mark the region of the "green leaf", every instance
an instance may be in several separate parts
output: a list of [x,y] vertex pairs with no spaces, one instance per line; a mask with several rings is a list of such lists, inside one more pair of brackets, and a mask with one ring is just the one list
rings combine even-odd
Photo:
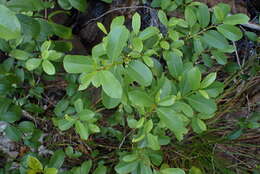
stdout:
[[40,161],[36,158],[32,156],[28,156],[27,161],[28,168],[29,167],[32,169],[37,170],[41,170],[39,171],[43,170],[43,167]]
[[160,144],[159,146],[158,136],[156,136],[150,133],[148,133],[147,136],[148,146],[153,150],[160,150]]
[[105,92],[102,91],[102,102],[104,106],[108,109],[111,109],[117,107],[121,101],[121,99],[116,98],[112,98],[108,96]]
[[96,125],[91,123],[87,125],[89,126],[88,127],[90,131],[90,132],[95,133],[99,133],[100,132],[100,128]]
[[140,173],[145,174],[152,174],[153,173],[149,164],[146,164],[145,161],[144,162],[140,162],[139,164],[140,168]]
[[214,51],[211,52],[213,56],[219,64],[224,65],[227,63],[227,56],[222,52],[214,50]]
[[72,29],[63,25],[62,25],[55,23],[51,22],[50,24],[52,27],[53,31],[55,34],[56,35],[64,39],[71,39],[72,37]]
[[82,110],[78,115],[80,119],[80,120],[84,121],[88,121],[92,119],[95,115],[96,114],[92,111],[87,109],[83,110]]
[[161,173],[164,174],[185,174],[185,173],[182,169],[178,168],[168,168],[160,170]]
[[61,167],[63,163],[65,158],[65,154],[63,150],[59,150],[55,151],[50,160],[48,166],[50,168],[55,168],[57,169]]
[[105,70],[98,72],[98,76],[100,79],[100,81],[102,85],[102,88],[106,94],[112,98],[121,98],[122,96],[123,91],[120,83],[116,78],[110,71]]
[[93,71],[93,63],[90,57],[89,56],[71,55],[66,55],[64,59],[63,65],[64,63],[64,69],[69,73],[78,73],[89,72]]
[[81,166],[81,170],[80,168],[81,174],[88,174],[89,173],[92,166],[92,161],[91,160],[87,160],[89,161],[85,161]]
[[35,127],[35,126],[32,122],[28,121],[23,121],[19,123],[19,128],[22,132],[27,133],[33,132]]
[[63,56],[63,53],[58,52],[54,50],[49,50],[48,53],[48,57],[45,58],[52,61],[55,61],[59,59]]
[[216,97],[223,92],[224,88],[224,84],[219,82],[214,82],[214,83],[205,89],[209,96],[214,98]]
[[216,4],[218,5],[214,7],[214,15],[218,23],[219,22],[223,22],[224,18],[230,13],[231,9],[231,8],[228,4],[222,3],[218,3],[220,4]]
[[211,73],[207,75],[201,83],[201,88],[204,89],[202,88],[207,88],[209,86],[216,80],[217,74],[216,72],[212,73]]
[[119,58],[123,49],[127,44],[128,39],[129,37],[129,33],[128,29],[124,26],[117,26],[113,28],[108,35],[107,46],[106,51],[107,49],[107,54],[109,58],[110,59],[114,61],[114,60]]
[[138,156],[135,154],[129,154],[131,155],[127,155],[122,158],[122,160],[125,162],[129,162],[127,163],[132,162],[138,159]]
[[236,15],[226,16],[223,22],[225,24],[233,25],[242,24],[247,24],[249,21],[249,17],[247,15],[243,14],[234,14]]
[[44,174],[57,174],[58,172],[59,171],[55,168],[45,168],[44,170]]
[[192,123],[191,123],[193,131],[199,134],[206,130],[207,130],[206,124],[201,120],[197,118],[193,118],[192,121]]
[[6,135],[10,140],[18,142],[18,140],[19,142],[22,136],[22,132],[18,129],[15,127],[11,125],[8,125],[5,130]]
[[73,7],[77,9],[82,12],[85,12],[87,7],[87,1],[83,0],[69,0],[69,1],[72,6]]
[[32,59],[28,59],[26,62],[25,67],[30,71],[31,71],[39,67],[42,61],[41,59],[37,58],[30,58]]
[[134,50],[140,53],[143,49],[143,43],[141,39],[137,37],[132,40],[133,50]]
[[204,48],[201,41],[201,40],[200,36],[199,38],[194,38],[193,41],[194,48],[195,52],[199,54],[203,52],[204,50]]
[[190,105],[187,104],[183,102],[179,101],[178,100],[175,104],[174,102],[173,108],[177,110],[177,111],[181,111],[187,116],[190,118],[192,118],[194,114],[193,110]]
[[158,13],[158,17],[160,21],[163,25],[168,26],[168,21],[167,16],[165,12],[161,10],[159,10]]
[[112,3],[114,1],[112,0],[100,0],[107,3]]
[[241,39],[243,36],[243,34],[239,28],[232,25],[224,24],[223,25],[219,25],[217,28],[218,31],[222,34],[228,39],[232,41],[236,41]]
[[80,135],[81,139],[86,140],[87,140],[89,135],[88,130],[88,128],[79,121],[76,121],[75,125],[75,129],[78,134]]
[[79,113],[83,110],[84,106],[82,99],[78,98],[80,99],[78,99],[74,102],[74,106],[77,113]]
[[165,97],[161,99],[160,100],[158,104],[160,106],[169,106],[173,105],[176,99],[176,96],[172,95]]
[[141,17],[137,12],[133,15],[132,20],[132,26],[133,30],[136,35],[139,33],[141,25]]
[[108,33],[105,27],[102,23],[98,22],[97,23],[98,28],[103,32],[103,33],[108,34]]
[[257,41],[258,37],[256,33],[252,32],[250,32],[246,31],[245,33],[248,38],[252,41]]
[[204,98],[203,96],[196,94],[198,95],[192,95],[186,98],[186,99],[189,103],[196,111],[207,114],[211,114],[215,112],[217,109],[216,102],[215,104],[214,100]]
[[5,121],[10,123],[14,123],[16,121],[20,120],[22,116],[22,114],[21,109],[17,106],[15,105],[8,111],[0,114],[0,119],[1,121]]
[[153,77],[151,70],[144,64],[140,61],[138,60],[136,60],[129,63],[127,70],[128,77],[129,75],[133,80],[137,82],[141,85],[147,87],[145,86],[149,86],[152,83]]
[[12,50],[9,54],[9,56],[10,56],[19,60],[27,60],[30,56],[30,54],[29,53],[22,50],[16,49]]
[[99,165],[93,173],[94,174],[106,174],[107,172],[107,168],[103,165]]
[[200,88],[201,77],[201,73],[199,69],[200,68],[195,67],[191,69],[187,72],[188,83],[189,82],[191,89],[196,90]]
[[214,48],[221,49],[226,49],[227,45],[228,47],[228,42],[223,35],[222,36],[219,32],[212,30],[208,30],[210,31],[205,32],[203,38],[202,36],[203,41],[209,45],[210,46]]
[[168,52],[170,53],[164,54],[164,58],[167,62],[167,65],[171,75],[176,78],[178,78],[183,72],[183,65],[182,58],[173,52]]
[[197,21],[196,13],[195,12],[193,7],[189,6],[188,5],[185,9],[185,19],[188,23],[191,28]]
[[21,32],[24,36],[24,40],[29,41],[33,38],[34,39],[35,39],[39,36],[40,32],[40,26],[39,22],[32,17],[26,15],[18,14],[17,17],[19,21],[21,24]]
[[208,26],[210,21],[210,13],[207,5],[203,4],[201,6],[200,4],[197,10],[197,18],[202,28],[204,28]]
[[219,21],[220,22],[224,20],[225,16],[225,13],[223,12],[221,7],[217,6],[215,6],[214,9],[214,14],[218,22]]
[[154,66],[154,62],[152,58],[148,56],[143,56],[142,58],[144,62],[148,67],[153,68]]
[[70,10],[72,6],[71,5],[69,1],[70,0],[58,0],[58,3],[60,7],[66,10]]
[[135,170],[136,168],[137,170],[138,165],[138,161],[135,161],[130,163],[122,162],[121,162],[115,166],[115,169],[118,174],[127,174]]
[[170,44],[166,41],[161,41],[160,43],[160,47],[166,50],[169,50],[170,48]]
[[129,99],[133,105],[144,107],[150,107],[153,103],[153,99],[146,93],[140,90],[135,90],[133,91],[132,91],[128,93]]
[[55,73],[55,68],[53,64],[48,60],[43,60],[42,65],[44,71],[49,75],[54,75]]
[[184,126],[184,124],[181,117],[178,113],[173,110],[169,108],[159,108],[158,107],[157,112],[160,118],[166,126],[169,129],[175,134],[176,138],[180,141],[183,139],[184,133],[185,135],[188,131]]
[[12,0],[7,3],[9,4],[7,4],[10,9],[16,11],[22,12],[26,11],[24,12],[38,11],[43,10],[45,8],[49,8],[51,7],[51,3],[49,3],[45,2],[45,3],[41,0]]
[[18,38],[20,35],[21,30],[21,26],[19,21],[16,16],[15,13],[10,10],[6,7],[0,4],[0,38],[2,38],[6,40],[9,40]]
[[112,22],[110,26],[110,31],[114,29],[114,28],[120,26],[118,27],[123,27],[123,26],[125,22],[125,17],[123,16],[119,16],[115,17],[112,21]]
[[201,170],[199,168],[192,166],[193,167],[189,170],[189,174],[203,174]]
[[83,90],[87,89],[92,81],[93,76],[94,78],[95,72],[92,73],[89,73],[85,74],[85,73],[80,76],[80,85],[78,90],[80,91]]
[[69,129],[74,125],[75,121],[63,119],[62,119],[58,121],[58,126],[61,131],[64,131]]
[[140,31],[139,37],[140,39],[145,40],[152,37],[153,36],[159,33],[159,32],[158,28],[154,27],[149,27],[145,28],[141,33]]

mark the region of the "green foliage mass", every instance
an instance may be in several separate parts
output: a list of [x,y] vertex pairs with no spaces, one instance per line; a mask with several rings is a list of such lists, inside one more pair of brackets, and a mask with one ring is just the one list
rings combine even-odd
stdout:
[[[247,23],[249,19],[246,15],[242,14],[229,15],[230,7],[224,4],[217,5],[210,10],[205,4],[189,0],[183,1],[157,0],[152,1],[152,7],[159,8],[158,13],[159,20],[168,31],[164,35],[156,26],[150,26],[141,30],[141,15],[135,12],[131,20],[132,25],[128,29],[124,24],[125,18],[121,16],[114,18],[109,29],[101,23],[97,25],[105,35],[101,43],[94,46],[90,55],[71,55],[72,44],[68,40],[73,37],[71,28],[55,23],[51,19],[55,12],[46,15],[41,12],[58,5],[65,10],[76,9],[83,12],[88,8],[85,0],[58,0],[56,5],[54,1],[47,2],[40,0],[1,0],[0,5],[0,50],[8,56],[0,65],[0,120],[7,123],[5,130],[6,136],[14,141],[19,141],[31,148],[37,148],[42,144],[39,140],[43,132],[33,121],[38,119],[51,121],[53,128],[56,127],[60,133],[79,137],[83,143],[91,144],[95,137],[106,136],[113,141],[121,142],[116,152],[117,157],[111,165],[104,160],[97,161],[87,160],[79,166],[74,166],[65,171],[60,169],[65,158],[79,158],[83,154],[68,145],[64,152],[61,146],[48,161],[30,152],[23,157],[18,173],[35,174],[39,173],[50,174],[62,173],[85,174],[89,173],[104,174],[109,172],[121,174],[183,174],[188,171],[166,164],[163,159],[162,148],[177,141],[183,141],[189,132],[200,134],[207,130],[207,120],[214,117],[218,109],[216,99],[223,92],[224,84],[218,81],[216,72],[207,73],[213,64],[225,65],[228,61],[226,54],[233,53],[235,49],[232,42],[243,38],[243,33],[237,25]],[[42,101],[48,89],[46,82],[62,78],[67,84],[64,96],[51,108],[46,111],[41,104],[33,101]],[[183,11],[184,18],[172,17],[168,19],[167,12],[177,10]],[[189,174],[200,174],[201,170],[193,166],[190,170]],[[91,100],[93,88],[99,93],[95,102]],[[19,121],[28,113],[34,117],[24,121]],[[105,110],[113,113],[108,120]],[[51,40],[52,36],[58,36],[60,40]],[[125,131],[119,131],[115,128],[120,126]],[[100,154],[91,154],[92,158]],[[108,135],[109,129],[113,135]],[[106,128],[102,122],[107,123]],[[102,0],[108,3],[112,1]]]

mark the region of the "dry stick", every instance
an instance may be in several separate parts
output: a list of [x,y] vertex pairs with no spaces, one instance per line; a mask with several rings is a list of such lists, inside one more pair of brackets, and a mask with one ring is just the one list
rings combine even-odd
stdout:
[[110,10],[95,18],[91,19],[84,24],[83,23],[83,28],[89,24],[100,19],[105,16],[115,11],[130,9],[138,9],[142,8],[144,9],[155,10],[155,9],[145,6],[132,6],[128,7],[123,7],[115,8]]
[[253,29],[253,30],[257,30],[260,31],[260,25],[249,22],[250,23],[244,24],[242,24],[242,26]]
[[234,41],[232,41],[233,45],[235,49],[235,51],[237,62],[242,72],[243,72],[242,69],[242,67],[238,53],[236,45]]

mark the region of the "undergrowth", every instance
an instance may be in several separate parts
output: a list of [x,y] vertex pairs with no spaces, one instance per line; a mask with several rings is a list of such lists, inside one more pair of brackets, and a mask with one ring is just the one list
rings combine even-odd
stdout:
[[[120,16],[114,17],[109,26],[92,19],[90,25],[97,25],[104,36],[101,42],[95,45],[89,55],[72,55],[72,27],[56,23],[53,18],[59,14],[71,15],[72,11],[85,12],[87,5],[86,0],[63,0],[53,1],[31,0],[0,0],[0,7],[0,119],[5,127],[1,137],[8,137],[15,145],[17,153],[13,159],[9,157],[2,161],[0,173],[40,174],[85,174],[89,173],[100,174],[110,173],[127,174],[200,174],[204,173],[217,174],[247,173],[258,172],[260,158],[257,154],[259,135],[259,114],[256,101],[249,106],[249,96],[254,96],[258,91],[253,91],[259,84],[259,61],[257,52],[242,60],[239,56],[239,48],[237,42],[241,40],[255,45],[257,51],[259,39],[254,32],[246,30],[242,25],[248,24],[250,18],[244,14],[231,14],[231,7],[222,3],[210,8],[206,4],[189,0],[154,0],[150,6],[137,6],[124,8],[135,10],[131,17]],[[155,11],[158,16],[152,18],[157,22],[145,27],[142,22],[143,15],[137,11],[144,8],[151,13]],[[233,118],[230,114],[243,110],[246,105],[248,110],[244,116]],[[172,11],[177,11],[182,15],[178,17],[171,16]],[[102,0],[106,3],[113,3],[108,0]],[[254,149],[256,153],[247,153]]]

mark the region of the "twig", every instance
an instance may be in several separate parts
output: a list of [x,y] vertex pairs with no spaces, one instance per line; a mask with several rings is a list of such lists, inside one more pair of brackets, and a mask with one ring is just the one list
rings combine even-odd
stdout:
[[260,31],[260,25],[249,22],[250,23],[244,24],[242,24],[242,26],[253,29],[253,30],[257,30]]
[[232,41],[233,45],[235,49],[235,51],[237,62],[243,74],[242,67],[238,53],[236,45],[234,41]]
[[151,10],[155,10],[154,9],[146,6],[131,6],[129,7],[123,7],[115,8],[110,10],[95,18],[91,19],[84,24],[83,24],[82,28],[86,27],[87,25],[102,18],[103,17],[115,11],[130,9],[138,9],[142,8]]

